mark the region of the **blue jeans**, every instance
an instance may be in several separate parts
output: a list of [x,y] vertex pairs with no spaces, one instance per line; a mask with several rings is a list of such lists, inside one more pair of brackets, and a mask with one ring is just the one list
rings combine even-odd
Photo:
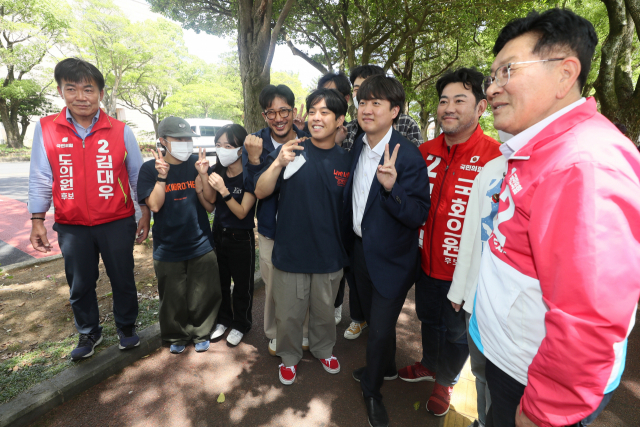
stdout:
[[469,350],[467,342],[467,330],[464,310],[455,311],[447,297],[451,282],[432,278],[421,271],[419,279],[416,283],[415,297],[416,301],[416,312],[421,323],[423,354],[422,365],[436,373],[436,383],[448,387],[455,385],[459,379],[460,373],[469,355]]

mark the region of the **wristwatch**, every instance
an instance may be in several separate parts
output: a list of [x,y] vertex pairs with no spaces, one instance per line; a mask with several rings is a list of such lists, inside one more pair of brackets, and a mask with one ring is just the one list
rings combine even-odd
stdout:
[[223,197],[223,201],[227,202],[232,198],[232,194],[230,193],[228,194],[227,195]]
[[157,177],[157,182],[162,182],[166,183],[167,182],[167,178],[165,178]]

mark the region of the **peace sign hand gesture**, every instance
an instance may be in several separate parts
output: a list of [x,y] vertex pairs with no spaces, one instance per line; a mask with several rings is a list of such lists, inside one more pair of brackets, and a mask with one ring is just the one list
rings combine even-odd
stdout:
[[377,170],[377,176],[378,180],[387,192],[391,191],[396,181],[397,173],[395,165],[400,144],[397,144],[390,158],[389,153],[389,147],[388,143],[385,147],[384,161],[383,165],[378,165]]
[[307,111],[303,116],[304,106],[304,104],[301,104],[300,110],[298,110],[298,114],[294,116],[294,125],[299,129],[303,129],[308,113]]
[[304,150],[304,147],[297,145],[305,139],[296,139],[286,143],[282,146],[281,150],[276,160],[281,167],[284,168],[292,161],[295,159],[295,151]]
[[154,150],[152,153],[155,159],[155,167],[158,172],[158,177],[163,179],[167,178],[167,176],[170,166],[164,159],[161,150],[158,149],[157,154]]
[[206,150],[204,147],[200,147],[199,150],[199,160],[195,163],[195,167],[199,174],[204,175],[208,175],[208,170],[210,166],[209,161],[206,157]]

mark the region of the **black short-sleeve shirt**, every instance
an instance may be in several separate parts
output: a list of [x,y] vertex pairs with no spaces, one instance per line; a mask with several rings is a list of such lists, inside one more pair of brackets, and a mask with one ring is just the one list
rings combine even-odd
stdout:
[[[195,164],[199,158],[193,154],[188,160],[177,165],[171,164],[167,178],[165,198],[165,202],[158,212],[154,213],[153,236],[154,249],[153,254],[154,260],[169,262],[185,261],[205,254],[213,250],[213,239],[207,212],[198,199],[195,188],[195,180],[198,175]],[[154,161],[147,161],[142,165],[138,179],[138,194],[139,202],[143,202],[150,195],[154,188],[158,174]]]
[[[214,226],[220,227],[252,230],[255,226],[254,220],[255,214],[255,202],[250,211],[244,219],[240,220],[230,209],[218,192],[215,204],[216,208],[215,213]],[[226,186],[233,198],[241,205],[245,192],[243,181],[243,173],[231,178],[227,176],[226,171],[222,171],[221,175]]]
[[[280,175],[276,189],[279,193],[278,212],[272,259],[273,265],[280,270],[294,273],[321,274],[335,272],[348,265],[348,260],[341,237],[341,227],[343,208],[343,191],[350,173],[351,158],[350,153],[337,146],[327,149],[318,148],[309,139],[301,143],[306,162],[295,174],[284,180],[284,170]],[[264,168],[260,175],[273,163],[280,151],[280,146],[267,157]]]

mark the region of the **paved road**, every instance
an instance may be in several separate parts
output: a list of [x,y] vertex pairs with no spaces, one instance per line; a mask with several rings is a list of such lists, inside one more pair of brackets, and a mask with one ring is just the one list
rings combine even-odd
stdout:
[[[24,246],[25,227],[29,229],[30,225],[28,220],[29,214],[26,208],[28,197],[29,162],[9,162],[0,164],[0,202],[0,206],[6,206],[6,203],[10,203],[14,213],[11,220],[4,218],[0,218],[0,237],[0,249],[0,265],[8,265],[33,259],[40,256]],[[49,210],[49,225],[53,223],[53,206]],[[142,215],[136,202],[136,221]],[[11,239],[19,233],[21,237],[20,244],[16,244],[16,239]],[[21,209],[15,205],[15,201],[25,204]],[[49,235],[55,233],[50,230]],[[26,237],[28,241],[28,231]]]
[[[338,337],[334,352],[341,364],[341,372],[336,375],[327,374],[309,352],[305,352],[295,383],[284,387],[278,380],[277,367],[281,360],[268,354],[263,328],[264,288],[255,292],[254,327],[237,348],[230,348],[224,340],[212,344],[209,352],[197,354],[191,346],[182,355],[172,355],[165,347],[54,410],[34,423],[33,427],[125,426],[174,427],[234,426],[359,427],[368,425],[359,385],[351,377],[351,372],[364,364],[367,332],[352,342],[341,337],[348,324],[348,309],[337,329]],[[382,391],[393,427],[468,427],[470,419],[452,411],[442,419],[427,413],[424,406],[434,384],[429,382],[408,383],[398,380],[385,382]],[[620,386],[607,408],[591,427],[638,427],[640,422],[640,332],[637,327],[630,336],[627,367]],[[412,289],[405,304],[397,327],[398,345],[396,358],[399,368],[420,358],[421,352],[419,324],[414,311],[414,295]],[[462,382],[453,389],[457,408],[474,405],[475,393],[471,388],[461,388]],[[215,402],[221,392],[225,394],[227,400],[221,404]],[[414,409],[415,402],[420,402],[420,409]]]

